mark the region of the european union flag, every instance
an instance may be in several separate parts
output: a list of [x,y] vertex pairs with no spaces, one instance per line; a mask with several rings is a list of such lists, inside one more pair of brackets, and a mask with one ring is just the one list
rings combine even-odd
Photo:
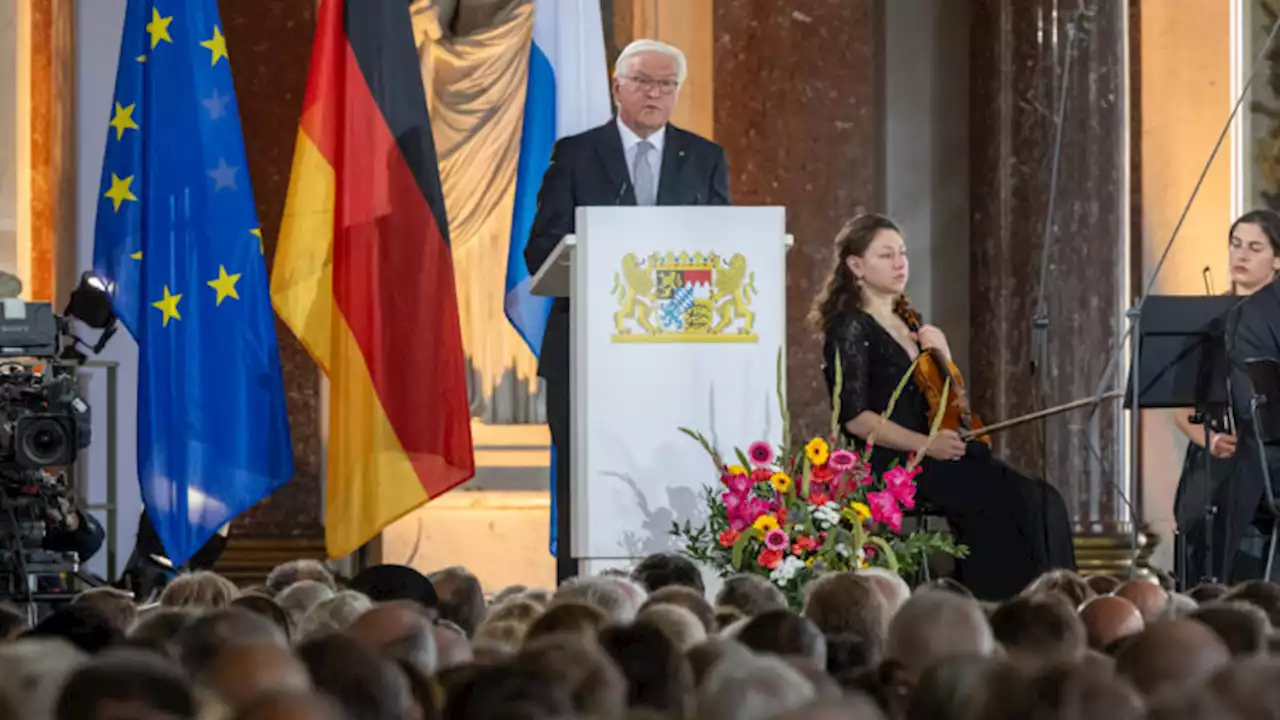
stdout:
[[174,565],[184,563],[222,526],[291,478],[293,462],[268,281],[227,51],[216,0],[128,0],[103,170],[95,236],[94,267],[108,285],[116,313],[139,343],[138,460],[142,495],[150,517]]

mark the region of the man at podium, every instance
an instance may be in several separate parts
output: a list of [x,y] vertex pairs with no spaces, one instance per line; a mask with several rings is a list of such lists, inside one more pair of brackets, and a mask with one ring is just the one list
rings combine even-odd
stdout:
[[[575,209],[582,206],[725,205],[730,203],[727,164],[723,149],[711,141],[668,124],[687,70],[685,55],[677,48],[655,40],[641,39],[628,45],[618,57],[611,89],[617,112],[614,121],[574,136],[562,138],[555,147],[538,196],[538,208],[524,256],[531,275],[536,273],[564,236],[575,232]],[[575,561],[570,556],[570,453],[569,300],[561,297],[555,301],[545,331],[538,372],[546,380],[548,424],[557,455],[556,500],[558,508],[557,575],[560,581],[578,574]]]

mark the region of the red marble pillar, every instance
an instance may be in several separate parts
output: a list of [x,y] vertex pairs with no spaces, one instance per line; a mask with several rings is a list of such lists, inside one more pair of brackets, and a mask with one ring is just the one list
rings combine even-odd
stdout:
[[787,227],[796,239],[787,261],[788,391],[794,431],[800,436],[826,430],[830,420],[830,401],[821,372],[821,343],[805,323],[810,305],[831,264],[831,239],[857,207],[881,208],[882,183],[878,96],[880,24],[875,0],[793,3],[786,0],[715,0],[714,137],[726,150],[730,165],[733,202],[742,205],[779,205],[787,207]]
[[[971,382],[975,406],[988,422],[1093,395],[1118,342],[1126,278],[1126,150],[1126,0],[975,0],[971,28]],[[1115,490],[1120,480],[1115,404],[1102,411],[1096,446],[1090,451],[1087,412],[1064,414],[998,435],[994,444],[998,453],[1024,470],[1044,477],[1062,491],[1075,518],[1083,525],[1113,525],[1128,518]],[[1047,351],[1033,372],[1033,320],[1042,280],[1047,297]],[[1065,106],[1056,198],[1051,216],[1049,206],[1059,103],[1064,98]],[[1041,269],[1045,221],[1051,222],[1053,238],[1045,274]]]
[[[220,9],[229,51],[249,165],[268,263],[272,260],[287,191],[296,136],[306,84],[315,23],[314,0],[221,0]],[[322,489],[319,414],[319,372],[308,354],[283,323],[277,325],[295,457],[295,476],[290,483],[234,523],[231,537],[234,548],[236,540],[293,542],[302,541],[312,544],[322,539],[321,510]]]

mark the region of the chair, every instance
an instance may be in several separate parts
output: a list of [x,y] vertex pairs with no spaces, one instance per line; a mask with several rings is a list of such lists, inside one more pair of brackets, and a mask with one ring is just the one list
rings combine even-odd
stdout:
[[[915,507],[910,510],[903,510],[904,525],[903,532],[910,532],[906,524],[909,521],[914,521],[916,529],[927,529],[932,521],[946,525],[945,515],[941,509],[917,499]],[[922,585],[932,581],[928,558],[922,563],[916,578],[916,585]]]

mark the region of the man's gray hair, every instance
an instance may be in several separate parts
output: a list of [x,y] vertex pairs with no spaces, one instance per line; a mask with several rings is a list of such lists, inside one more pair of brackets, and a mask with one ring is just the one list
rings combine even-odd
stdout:
[[302,580],[292,584],[279,593],[275,600],[289,616],[296,627],[303,617],[318,604],[333,597],[335,593],[332,588],[320,581],[314,580]]
[[344,632],[357,617],[373,607],[373,602],[364,594],[351,590],[343,590],[326,600],[320,602],[305,615],[298,624],[296,635],[299,643],[312,638],[332,632]]
[[435,675],[438,665],[438,653],[433,628],[425,623],[415,627],[411,632],[384,645],[380,650],[384,657],[407,662],[427,678]]
[[877,566],[873,566],[857,570],[857,574],[874,579],[879,589],[892,588],[892,593],[884,595],[888,605],[890,616],[896,613],[912,595],[910,587],[898,572]]
[[0,646],[0,715],[17,718],[52,718],[62,686],[79,665],[88,659],[87,655],[66,641],[59,639],[31,638]]
[[942,590],[927,590],[917,593],[905,603],[891,621],[885,651],[885,659],[902,662],[909,672],[915,673],[917,677],[942,660],[959,655],[990,656],[995,650],[995,642],[992,629],[980,605],[975,600]]
[[812,700],[816,693],[814,686],[802,673],[779,657],[765,655],[726,658],[717,663],[708,674],[698,691],[698,717],[704,720],[764,720],[803,706]]
[[643,589],[628,579],[609,576],[599,577],[575,578],[560,586],[552,598],[552,605],[568,602],[575,602],[593,606],[604,612],[613,623],[629,623],[634,620],[647,595]]
[[685,54],[679,49],[674,46],[657,40],[642,38],[634,41],[625,47],[621,52],[615,64],[614,77],[625,76],[631,72],[632,61],[639,55],[652,53],[664,55],[675,61],[677,68],[677,80],[682,85],[687,77],[687,60]]

